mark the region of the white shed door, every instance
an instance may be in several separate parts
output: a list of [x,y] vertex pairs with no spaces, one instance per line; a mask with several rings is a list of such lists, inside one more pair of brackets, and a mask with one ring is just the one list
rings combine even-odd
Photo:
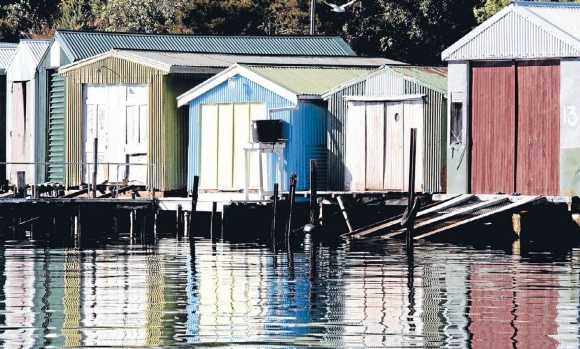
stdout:
[[[244,188],[244,174],[245,170],[244,153],[244,148],[251,140],[251,120],[266,119],[266,109],[264,104],[214,104],[201,106],[201,136],[200,187],[204,189],[222,189],[227,190]],[[259,180],[257,155],[251,154],[249,163],[250,187],[257,188]],[[266,160],[263,167],[266,168]]]
[[[98,148],[97,159],[99,164],[97,168],[97,183],[114,182],[125,180],[146,183],[147,175],[147,166],[138,164],[145,164],[147,160],[148,120],[148,108],[147,85],[101,85],[84,85],[84,113],[83,128],[85,163],[92,163],[94,158],[94,139],[98,139]],[[93,165],[84,165],[86,182],[92,181]]]

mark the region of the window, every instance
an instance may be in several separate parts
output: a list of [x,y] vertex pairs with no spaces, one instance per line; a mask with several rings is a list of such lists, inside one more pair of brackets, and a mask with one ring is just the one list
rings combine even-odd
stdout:
[[457,144],[463,144],[463,114],[462,110],[464,104],[455,102],[451,104],[451,113],[450,118],[451,116],[450,133],[450,145]]

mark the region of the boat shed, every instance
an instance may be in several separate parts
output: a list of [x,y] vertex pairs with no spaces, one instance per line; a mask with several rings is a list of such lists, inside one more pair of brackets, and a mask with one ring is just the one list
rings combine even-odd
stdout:
[[12,183],[16,183],[16,171],[22,171],[26,172],[26,181],[30,183],[35,181],[37,172],[41,168],[31,165],[39,160],[36,152],[38,140],[34,131],[37,123],[39,105],[37,97],[39,92],[39,82],[38,65],[41,58],[49,46],[49,40],[42,40],[22,39],[18,45],[6,70],[6,150],[6,162],[18,162],[24,164],[16,165],[7,164],[7,179]]
[[[0,43],[0,86],[7,87],[6,72],[8,67],[19,45],[15,43]],[[0,162],[6,162],[6,114],[7,108],[6,104],[7,102],[6,98],[7,88],[0,88],[0,137],[5,138],[0,140]],[[6,180],[8,176],[5,176],[6,171],[6,167],[4,164],[0,164],[0,180]]]
[[442,59],[448,63],[448,87],[450,96],[447,151],[448,193],[520,193],[524,195],[580,195],[580,49],[579,4],[546,2],[513,2],[442,52]]
[[417,151],[416,190],[426,192],[440,192],[445,190],[445,134],[447,106],[447,69],[440,67],[428,67],[388,64],[375,71],[352,80],[327,92],[322,96],[328,103],[327,135],[328,157],[328,173],[329,189],[334,190],[366,191],[373,190],[408,191],[409,150],[410,128],[418,128]]
[[[189,105],[189,148],[188,183],[192,183],[193,176],[200,175],[200,189],[224,189],[235,190],[244,188],[244,159],[246,149],[254,149],[251,136],[252,121],[266,119],[282,121],[283,164],[282,179],[278,175],[279,163],[274,156],[264,162],[267,170],[265,187],[272,189],[272,183],[278,182],[283,190],[288,190],[289,175],[296,174],[298,178],[297,190],[307,189],[310,185],[309,160],[317,160],[318,185],[320,189],[326,188],[327,149],[326,144],[326,103],[321,99],[321,95],[332,88],[369,72],[372,68],[349,67],[235,65],[188,91],[177,99],[179,106]],[[255,159],[250,164],[249,187],[255,187],[259,171]]]
[[167,35],[135,33],[65,31],[57,30],[49,48],[39,64],[39,84],[41,92],[39,96],[39,117],[37,130],[39,142],[38,157],[50,163],[45,172],[40,174],[39,179],[74,185],[78,179],[74,176],[69,179],[65,174],[65,168],[62,164],[76,156],[67,154],[65,136],[65,107],[66,89],[64,77],[58,74],[58,69],[63,66],[99,55],[115,49],[235,54],[246,55],[263,55],[350,56],[356,55],[343,39],[337,36],[219,36],[197,35]]

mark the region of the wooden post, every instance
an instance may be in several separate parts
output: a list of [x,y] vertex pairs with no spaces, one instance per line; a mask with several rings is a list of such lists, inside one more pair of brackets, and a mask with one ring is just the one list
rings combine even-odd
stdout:
[[216,241],[215,231],[216,229],[216,221],[215,223],[217,216],[217,202],[212,202],[212,208],[210,222],[210,237],[212,241]]
[[272,213],[271,234],[271,238],[273,250],[275,251],[275,247],[276,245],[275,241],[276,223],[277,208],[278,200],[278,196],[279,184],[275,182],[274,187],[274,191],[272,201]]
[[292,214],[295,198],[295,194],[297,182],[297,175],[293,173],[290,177],[289,203],[287,222],[286,231],[286,238],[287,240],[290,236],[292,224]]
[[408,254],[410,249],[414,246],[412,244],[413,230],[414,222],[413,209],[415,198],[415,183],[416,141],[416,136],[417,132],[416,128],[411,128],[409,163],[409,174],[408,201],[407,212],[409,216],[409,221],[407,225],[407,240]]
[[190,217],[190,213],[186,211],[184,211],[184,221],[183,219],[184,226],[183,233],[184,231],[184,235],[186,238],[189,234],[189,227]]
[[320,210],[317,200],[317,183],[316,164],[316,160],[312,159],[310,161],[310,224],[317,226],[319,222],[319,218]]
[[98,138],[95,137],[94,140],[93,155],[94,153],[93,160],[93,164],[92,185],[92,197],[96,199],[96,195],[97,175],[97,171],[98,151]]
[[182,205],[180,204],[178,204],[177,209],[176,224],[177,234],[175,234],[179,237],[181,237],[183,234],[183,214]]
[[514,233],[518,236],[518,240],[521,236],[521,215],[518,213],[514,213],[512,216],[512,226]]
[[25,171],[17,171],[17,188],[16,197],[23,198],[27,197],[26,196],[26,182]]
[[196,210],[198,198],[199,176],[194,176],[194,180],[192,192],[191,203],[191,211],[189,219],[188,231],[190,236],[193,236],[192,231],[192,229],[194,217]]
[[354,230],[351,223],[349,219],[348,213],[346,209],[345,205],[343,201],[342,196],[338,196],[337,199],[340,209],[347,225],[349,232],[351,232]]

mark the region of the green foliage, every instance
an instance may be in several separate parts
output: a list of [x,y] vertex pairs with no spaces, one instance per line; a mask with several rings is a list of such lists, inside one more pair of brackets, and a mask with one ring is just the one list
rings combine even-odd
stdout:
[[[44,35],[51,32],[55,26],[60,29],[168,33],[219,34],[235,35],[240,34],[308,34],[310,25],[310,0],[54,0],[20,0],[0,7],[0,33],[5,41],[27,36]],[[316,34],[341,35],[358,54],[368,56],[381,56],[418,64],[440,64],[440,52],[476,26],[475,14],[482,18],[493,13],[490,2],[502,3],[506,0],[359,0],[347,8],[346,13],[336,13],[322,0],[316,0]],[[345,4],[349,0],[327,0]]]
[[481,23],[486,20],[505,7],[512,1],[510,0],[486,0],[484,6],[474,9],[474,14],[478,23]]

